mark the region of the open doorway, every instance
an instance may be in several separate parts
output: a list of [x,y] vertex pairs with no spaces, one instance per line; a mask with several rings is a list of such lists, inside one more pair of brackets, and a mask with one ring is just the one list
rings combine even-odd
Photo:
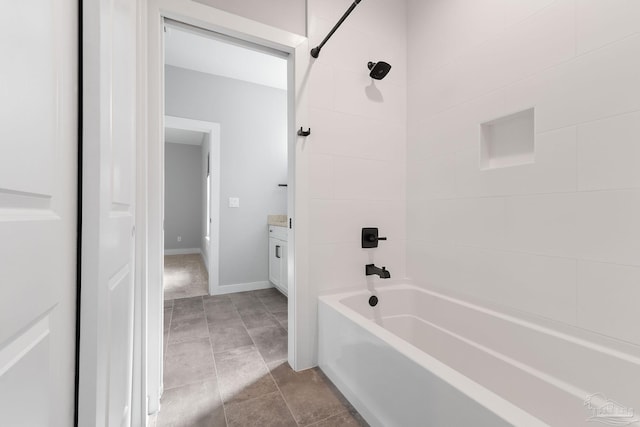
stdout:
[[[289,354],[289,307],[287,293],[293,254],[287,247],[290,232],[289,161],[291,102],[288,54],[233,39],[171,21],[165,21],[164,34],[164,242],[165,258],[164,281],[164,391],[159,421],[169,422],[174,415],[168,402],[188,396],[197,387],[207,388],[213,380],[219,387],[220,404],[225,413],[234,413],[233,402],[269,395],[275,386],[270,369],[287,365]],[[235,365],[244,372],[239,381],[236,369],[224,368]],[[204,272],[208,277],[206,290],[202,285]],[[215,399],[217,392],[206,395]]]
[[[305,206],[308,171],[308,145],[305,138],[296,135],[301,126],[308,126],[308,94],[304,89],[309,67],[309,43],[305,37],[273,28],[193,2],[165,2],[160,9],[158,2],[151,2],[148,13],[159,18],[148,20],[148,68],[141,77],[149,84],[148,96],[140,109],[148,112],[148,146],[140,148],[147,156],[141,157],[139,167],[147,173],[136,190],[147,197],[147,218],[140,224],[148,226],[148,246],[139,255],[148,261],[148,330],[146,367],[148,374],[147,385],[150,414],[159,412],[161,398],[171,386],[168,382],[169,375],[163,363],[168,358],[169,334],[172,325],[177,327],[178,313],[186,311],[169,302],[163,311],[163,291],[162,287],[164,244],[164,115],[185,116],[167,109],[165,98],[167,74],[165,64],[166,24],[173,25],[175,20],[193,25],[183,28],[180,23],[174,26],[207,37],[220,37],[235,44],[254,43],[258,45],[250,45],[256,51],[273,53],[286,59],[287,121],[285,143],[288,166],[286,179],[287,187],[276,187],[274,191],[286,192],[288,224],[287,233],[287,272],[288,296],[286,300],[287,320],[284,344],[287,354],[284,364],[297,371],[314,366],[314,333],[306,317],[309,313],[307,308],[314,297],[307,287],[308,268],[305,258],[308,239],[306,228],[309,214]],[[236,294],[208,295],[201,299],[233,299],[239,290],[226,286],[225,291],[233,290]],[[199,328],[206,339],[208,323],[194,320],[192,325]],[[248,133],[258,140],[262,135],[247,121]],[[220,122],[221,141],[226,137],[227,131],[225,124]],[[240,196],[240,210],[247,207],[246,198]],[[228,205],[228,196],[221,196],[221,206]],[[274,287],[256,292],[278,292]],[[261,227],[267,235],[268,231],[266,220]],[[268,263],[268,242],[267,246],[265,259]],[[214,120],[201,117],[194,120]],[[196,352],[188,350],[190,358]],[[207,353],[212,358],[211,346]],[[284,341],[278,336],[278,343]]]
[[[164,239],[165,255],[201,255],[209,277],[208,295],[217,295],[266,289],[276,286],[286,295],[288,219],[288,71],[287,54],[167,20],[165,27],[165,196]],[[271,255],[279,264],[270,259],[269,242],[274,236],[282,242]],[[188,278],[188,274],[170,275],[165,282]]]
[[165,146],[165,230],[164,272],[163,283],[165,300],[171,300],[213,294],[218,284],[218,249],[219,215],[211,215],[219,210],[220,178],[219,174],[220,166],[220,127],[218,123],[187,119],[181,117],[165,116],[164,142]]

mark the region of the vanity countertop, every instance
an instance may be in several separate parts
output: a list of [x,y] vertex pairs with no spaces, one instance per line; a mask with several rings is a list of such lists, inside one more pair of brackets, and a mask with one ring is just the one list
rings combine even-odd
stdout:
[[287,215],[268,215],[268,225],[284,227],[286,227],[289,225],[287,224],[288,220]]

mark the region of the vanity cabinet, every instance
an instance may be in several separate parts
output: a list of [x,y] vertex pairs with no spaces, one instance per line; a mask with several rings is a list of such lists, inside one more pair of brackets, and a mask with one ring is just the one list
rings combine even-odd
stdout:
[[269,281],[278,288],[283,294],[287,295],[288,269],[287,234],[287,229],[284,227],[269,225]]

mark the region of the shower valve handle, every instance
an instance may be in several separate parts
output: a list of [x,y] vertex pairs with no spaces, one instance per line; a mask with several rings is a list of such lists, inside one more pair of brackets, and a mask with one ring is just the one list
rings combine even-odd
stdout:
[[379,237],[378,228],[363,228],[361,238],[362,248],[374,248],[378,247],[378,241],[382,240],[386,241],[388,239],[385,237]]

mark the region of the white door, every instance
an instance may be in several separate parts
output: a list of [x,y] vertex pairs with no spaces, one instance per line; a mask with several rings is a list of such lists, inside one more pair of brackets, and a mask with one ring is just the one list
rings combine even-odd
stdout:
[[79,426],[127,426],[131,424],[132,371],[133,355],[135,162],[136,110],[136,24],[137,2],[129,0],[85,0],[83,4],[83,190],[81,322],[79,397]]
[[0,51],[2,55],[0,70],[0,426],[73,426],[74,406],[75,334],[77,170],[78,9],[76,0],[24,0],[4,4],[0,16]]

